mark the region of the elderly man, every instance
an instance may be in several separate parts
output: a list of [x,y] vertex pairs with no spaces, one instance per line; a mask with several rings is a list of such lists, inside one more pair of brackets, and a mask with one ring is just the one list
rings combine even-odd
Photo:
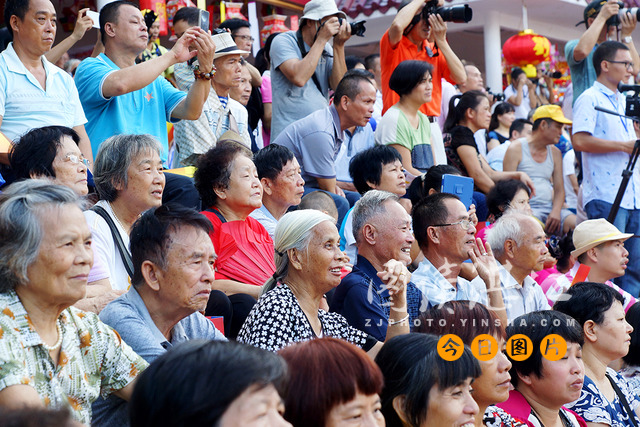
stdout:
[[253,211],[250,216],[261,222],[273,240],[278,221],[291,207],[299,205],[303,195],[305,182],[301,175],[300,166],[292,151],[287,148],[276,144],[270,144],[256,153],[254,160],[263,189],[262,207]]
[[[344,139],[344,131],[354,126],[365,126],[372,115],[376,96],[376,89],[372,82],[366,77],[359,75],[350,75],[344,77],[339,83],[334,96],[334,102],[331,106],[317,111],[289,125],[273,142],[288,148],[293,152],[302,168],[302,175],[306,183],[305,194],[312,191],[323,190],[331,194],[339,213],[339,220],[341,223],[350,205],[356,202],[359,197],[356,193],[342,190],[336,183],[336,167],[335,162],[336,156]],[[349,197],[350,203],[346,202]]]
[[[203,215],[178,205],[169,204],[146,211],[135,224],[131,232],[131,249],[134,268],[133,286],[127,293],[107,305],[100,315],[102,321],[116,330],[125,342],[147,361],[151,362],[173,346],[186,340],[199,339],[225,340],[224,336],[201,313],[206,307],[214,278],[214,266],[216,255],[208,233],[212,225]],[[94,424],[116,426],[127,425],[126,406],[122,400],[111,398],[94,404]]]
[[[186,166],[195,165],[199,156],[207,152],[226,131],[230,130],[239,134],[247,147],[251,148],[251,139],[248,127],[248,114],[246,108],[239,102],[229,96],[231,89],[239,86],[242,78],[241,55],[248,52],[238,49],[229,33],[224,32],[213,35],[212,39],[216,47],[213,64],[216,71],[211,77],[211,88],[206,102],[197,120],[191,121],[184,121],[176,123],[174,133],[177,150],[174,166]],[[178,86],[182,91],[190,91],[198,80],[194,77],[201,65],[195,63],[191,65],[184,63],[176,65],[174,72]]]
[[[390,306],[389,293],[376,273],[383,270],[386,263],[391,260],[401,261],[405,266],[411,263],[410,249],[414,239],[411,228],[411,218],[404,208],[398,203],[398,197],[392,193],[376,190],[370,190],[356,204],[353,211],[353,228],[358,247],[358,260],[352,271],[340,282],[331,301],[331,311],[342,314],[352,326],[368,333],[380,341],[386,340]],[[407,283],[407,307],[411,326],[428,307],[428,301],[412,282]]]
[[242,50],[246,52],[243,56],[244,60],[244,64],[249,72],[251,77],[249,81],[252,87],[259,87],[262,83],[262,78],[259,70],[247,60],[251,53],[254,40],[251,34],[251,25],[247,20],[238,18],[231,18],[221,22],[218,28],[220,29],[229,31],[236,45]]
[[[144,18],[136,5],[127,1],[115,1],[104,6],[100,13],[101,40],[106,50],[96,58],[87,58],[78,67],[75,79],[83,106],[89,120],[87,131],[91,139],[93,152],[96,154],[99,144],[114,134],[151,134],[161,142],[163,149],[163,162],[167,161],[168,139],[165,121],[184,119],[194,120],[198,118],[209,93],[215,46],[210,36],[199,28],[189,28],[167,54],[135,65],[135,59],[147,46],[148,35]],[[177,63],[186,61],[197,54],[200,65],[195,82],[187,94],[174,88],[161,74],[169,67]],[[194,46],[197,51],[190,51],[189,46]]]
[[346,71],[344,46],[350,35],[350,28],[344,13],[338,10],[334,0],[310,0],[305,6],[298,31],[288,31],[277,36],[273,41],[271,49],[271,72],[273,100],[272,105],[273,110],[271,126],[271,139],[275,139],[285,128],[290,123],[303,118],[314,112],[328,106],[329,90],[335,89]]
[[499,269],[503,300],[509,323],[519,316],[530,312],[551,309],[542,289],[529,275],[533,271],[542,270],[545,257],[548,252],[545,242],[546,237],[541,225],[533,216],[514,212],[503,215],[494,225],[488,233],[487,241],[500,264]]
[[[506,316],[499,285],[498,269],[490,249],[474,238],[476,230],[464,205],[457,196],[446,193],[436,193],[426,197],[415,206],[412,213],[414,234],[424,257],[413,275],[413,281],[434,306],[452,300],[468,300],[488,304],[506,325]],[[459,276],[463,262],[470,257],[480,276],[470,282]]]
[[603,283],[614,288],[623,295],[625,301],[624,306],[626,312],[636,301],[632,295],[621,289],[612,282],[613,279],[624,275],[629,261],[628,252],[624,246],[624,242],[634,235],[626,233],[622,233],[613,225],[601,217],[600,219],[587,220],[579,224],[573,232],[573,243],[575,248],[570,255],[578,260],[567,274],[550,275],[541,285],[546,294],[549,304],[553,305],[560,295],[566,291],[570,286],[579,269],[583,265],[589,267],[588,274],[584,281]]
[[[92,161],[93,157],[90,143],[84,125],[87,121],[73,79],[69,75],[46,59],[45,54],[52,48],[56,35],[56,11],[50,0],[6,0],[4,9],[5,25],[13,37],[13,41],[0,55],[0,130],[8,139],[13,140],[32,129],[52,125],[66,126],[75,130],[80,137],[79,147],[83,155]],[[8,165],[6,154],[0,161]]]

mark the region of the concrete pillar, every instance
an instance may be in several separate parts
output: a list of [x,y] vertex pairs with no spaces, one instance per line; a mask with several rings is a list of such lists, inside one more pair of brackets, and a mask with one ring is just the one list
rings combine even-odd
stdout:
[[494,93],[502,92],[502,74],[501,51],[500,22],[500,17],[498,11],[493,10],[488,12],[484,28],[484,42],[485,62],[486,84],[490,89]]

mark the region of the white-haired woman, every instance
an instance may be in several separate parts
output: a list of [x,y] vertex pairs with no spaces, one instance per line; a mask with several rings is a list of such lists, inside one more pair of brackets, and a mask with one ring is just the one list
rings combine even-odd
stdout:
[[101,395],[115,394],[126,400],[131,396],[134,378],[148,365],[112,329],[101,322],[95,314],[80,311],[70,306],[85,296],[88,274],[93,262],[92,236],[81,211],[77,197],[71,189],[34,178],[13,184],[0,198],[0,351],[0,407],[43,406],[54,408],[68,408],[76,420],[88,425],[91,421],[91,403]]
[[100,200],[93,208],[84,213],[92,233],[95,262],[89,276],[89,286],[86,298],[77,307],[98,313],[110,301],[127,290],[131,284],[130,277],[133,273],[129,249],[129,232],[134,222],[144,211],[161,205],[165,181],[162,164],[160,143],[151,135],[116,135],[103,142],[98,150],[94,167],[94,181]]
[[[328,313],[320,308],[325,293],[339,285],[342,268],[348,260],[339,247],[339,235],[333,219],[322,212],[311,210],[302,210],[284,214],[275,230],[276,271],[265,285],[265,292],[251,311],[238,336],[239,341],[272,351],[277,351],[292,343],[327,336],[344,339],[375,355],[382,344],[367,334],[350,326],[340,314]],[[389,290],[392,302],[386,339],[409,332],[409,326],[406,299],[406,285],[410,278],[410,274],[402,263],[392,260],[384,264],[384,270],[377,273]]]

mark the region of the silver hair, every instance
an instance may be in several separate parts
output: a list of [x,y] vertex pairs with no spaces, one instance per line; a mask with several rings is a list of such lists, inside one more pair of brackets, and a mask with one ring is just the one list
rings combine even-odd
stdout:
[[398,202],[399,198],[397,195],[389,192],[377,190],[371,190],[366,192],[362,198],[356,202],[352,214],[352,224],[353,234],[357,243],[360,243],[362,229],[368,221],[377,216],[386,213],[385,203],[390,200]]
[[508,212],[497,220],[487,234],[486,240],[489,244],[496,258],[504,256],[504,244],[509,239],[514,240],[517,246],[521,246],[524,242],[526,236],[522,226],[523,222],[528,221],[535,220],[532,216],[518,212]]
[[127,171],[134,158],[140,154],[149,151],[154,151],[160,155],[162,150],[161,145],[154,136],[146,135],[116,135],[109,138],[100,144],[96,157],[93,174],[95,186],[101,200],[112,202],[118,197],[117,185],[121,183],[125,189],[129,181]]
[[276,270],[272,277],[268,279],[262,288],[261,295],[274,288],[278,282],[280,282],[286,278],[288,274],[289,263],[288,250],[295,249],[302,251],[307,249],[312,236],[313,229],[322,222],[327,221],[335,224],[335,220],[330,216],[320,211],[309,209],[305,210],[298,210],[285,214],[278,222],[276,228],[274,237],[275,257]]
[[42,215],[46,209],[59,207],[66,204],[73,204],[83,209],[83,202],[70,188],[55,184],[49,179],[29,179],[12,184],[0,197],[0,293],[4,293],[14,289],[18,286],[28,283],[27,271],[29,267],[37,259],[44,232],[41,225]]

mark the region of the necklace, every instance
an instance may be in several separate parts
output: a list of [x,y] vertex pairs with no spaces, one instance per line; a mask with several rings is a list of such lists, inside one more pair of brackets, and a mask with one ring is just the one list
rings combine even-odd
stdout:
[[43,348],[50,352],[56,350],[61,346],[62,342],[62,334],[61,325],[59,319],[56,322],[56,328],[58,336],[58,338],[56,342],[53,346],[50,346],[43,342],[42,344]]
[[[566,416],[561,409],[558,414],[562,423],[563,427],[572,427],[572,423],[571,422]],[[542,427],[545,427],[537,413],[532,406],[531,411],[534,416],[538,421]]]
[[128,228],[124,226],[124,225],[120,220],[115,212],[111,203],[109,203],[109,205],[113,213],[113,215],[117,223],[121,226],[123,230],[127,231],[128,229]]

